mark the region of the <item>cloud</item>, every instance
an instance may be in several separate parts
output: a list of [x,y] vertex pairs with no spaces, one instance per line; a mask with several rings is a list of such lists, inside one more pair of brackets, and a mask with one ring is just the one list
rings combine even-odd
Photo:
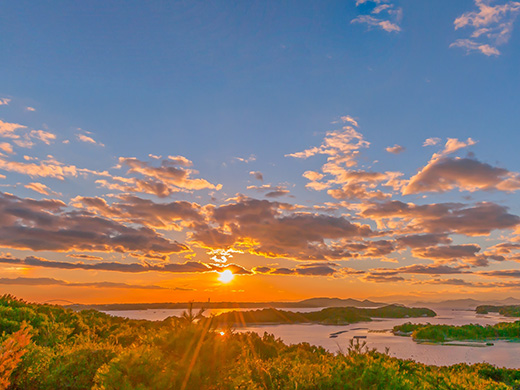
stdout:
[[462,245],[445,245],[435,246],[423,248],[414,248],[412,251],[413,256],[419,258],[429,259],[436,260],[448,260],[450,261],[458,259],[462,259],[471,257],[472,258],[481,250],[480,246],[473,244],[464,244]]
[[428,192],[446,192],[455,189],[472,192],[483,190],[488,191],[492,190],[513,191],[520,189],[520,174],[515,172],[510,172],[506,169],[495,167],[472,158],[451,158],[447,157],[437,159],[431,162],[410,179],[408,183],[403,189],[403,194],[406,195]]
[[52,194],[53,195],[59,195],[59,194],[53,191],[47,186],[41,183],[34,182],[32,183],[26,184],[24,187],[32,190],[41,194],[49,196]]
[[399,219],[399,229],[412,232],[443,234],[454,233],[472,236],[478,236],[489,235],[493,230],[514,229],[520,222],[520,217],[507,213],[508,208],[491,202],[482,202],[472,206],[456,203],[445,203],[421,205],[416,205],[399,201],[388,201],[380,203],[375,203],[363,205],[360,211],[360,216],[374,220],[380,228],[385,228],[394,219]]
[[501,53],[497,48],[493,47],[488,44],[480,44],[472,40],[468,39],[458,39],[450,45],[449,48],[461,48],[466,49],[467,52],[478,51],[487,56],[497,56],[501,54]]
[[258,192],[265,193],[265,196],[269,198],[277,198],[286,195],[290,194],[290,192],[285,186],[277,185],[279,186],[274,186],[270,184],[266,184],[268,185],[256,186],[248,186],[247,189],[254,190]]
[[260,181],[263,181],[264,177],[263,179],[263,174],[261,172],[257,171],[252,171],[248,173],[256,179]]
[[130,252],[135,252],[143,254],[159,254],[164,256],[189,250],[188,246],[164,238],[150,228],[144,227],[132,227],[110,220],[79,211],[65,212],[66,205],[58,200],[35,200],[27,198],[20,198],[10,194],[0,193],[0,246],[7,248],[26,249],[37,251],[45,250],[66,252],[71,250],[82,251],[115,252],[123,253]]
[[399,145],[396,144],[392,147],[387,147],[385,150],[390,153],[395,154],[399,154],[405,151],[405,148]]
[[152,166],[150,163],[142,161],[136,158],[119,158],[119,167],[128,167],[127,174],[137,174],[143,176],[145,179],[132,178],[128,178],[113,176],[112,180],[120,183],[109,182],[106,180],[99,180],[97,183],[108,188],[128,192],[140,192],[153,194],[159,197],[165,197],[170,195],[175,192],[208,189],[220,190],[221,185],[214,185],[203,179],[192,179],[191,175],[199,172],[188,168],[192,166],[191,161],[182,156],[171,156],[167,159],[162,160],[159,167]]
[[397,189],[402,184],[398,178],[403,174],[397,172],[383,172],[385,173],[367,171],[362,169],[353,170],[359,164],[357,160],[361,149],[369,147],[370,143],[364,140],[363,136],[351,126],[345,126],[340,130],[327,133],[321,146],[308,149],[301,152],[285,155],[291,157],[305,159],[318,154],[327,155],[327,163],[323,165],[321,169],[322,173],[311,171],[304,172],[303,176],[311,181],[305,186],[317,191],[328,189],[328,194],[337,199],[385,199],[392,195],[376,188],[381,185]]
[[483,271],[479,271],[478,274],[480,275],[492,277],[496,277],[515,278],[520,278],[520,270],[503,270]]
[[6,142],[0,142],[0,151],[2,151],[5,153],[12,154],[14,153],[12,145]]
[[398,276],[379,275],[373,274],[368,274],[363,277],[363,280],[367,282],[382,283],[392,283],[405,281],[404,277]]
[[104,260],[102,257],[90,255],[84,254],[68,254],[67,257],[82,259],[89,260]]
[[77,197],[71,200],[71,204],[79,208],[83,208],[100,216],[110,219],[131,224],[139,224],[153,229],[176,230],[181,230],[185,227],[189,226],[194,222],[202,223],[204,219],[202,207],[195,203],[191,203],[186,201],[176,201],[168,203],[158,203],[145,199],[130,195],[119,195],[112,204],[108,204],[103,198],[97,197]]
[[48,145],[50,145],[51,141],[55,140],[56,139],[56,135],[52,133],[46,131],[40,130],[32,130],[29,134],[30,136],[39,140],[43,142]]
[[30,256],[24,259],[4,257],[0,259],[0,263],[13,264],[36,267],[71,270],[77,269],[99,271],[106,271],[128,273],[159,272],[166,273],[189,273],[212,272],[221,272],[228,269],[235,274],[250,274],[250,271],[238,265],[234,264],[221,265],[215,264],[207,264],[200,262],[188,261],[184,263],[163,263],[159,264],[137,263],[103,262],[90,263],[76,262],[72,263],[68,262],[50,260],[38,257]]
[[477,142],[470,138],[465,141],[461,141],[455,138],[448,138],[444,147],[439,153],[434,153],[428,163],[402,187],[403,196],[425,192],[444,192],[456,189],[472,192],[480,190],[491,190],[514,191],[520,189],[520,174],[502,168],[494,167],[486,163],[481,162],[472,157],[450,157],[450,155]]
[[428,247],[440,244],[448,244],[452,242],[452,238],[449,238],[447,234],[416,234],[414,235],[409,235],[405,236],[397,237],[397,242],[405,246],[412,248],[419,248]]
[[431,137],[433,138],[429,138],[424,141],[423,146],[432,146],[437,145],[440,141],[441,143],[441,139],[436,137]]
[[5,121],[0,120],[0,137],[7,138],[16,139],[20,138],[20,135],[15,133],[17,130],[22,129],[26,129],[27,127],[26,126],[15,123],[3,122]]
[[33,177],[44,177],[53,178],[61,180],[68,176],[76,177],[80,171],[75,165],[66,165],[52,158],[36,163],[29,163],[12,161],[8,161],[0,157],[0,169],[11,172],[23,174]]
[[317,263],[309,265],[302,265],[296,268],[286,268],[256,267],[252,271],[257,274],[282,275],[314,276],[332,276],[340,272],[334,268],[338,265],[330,265],[326,263],[322,264]]
[[386,1],[376,0],[368,0],[360,1],[356,1],[356,6],[359,6],[363,4],[372,3],[377,5],[371,9],[370,14],[361,15],[352,20],[351,23],[359,23],[366,24],[369,28],[376,27],[388,32],[400,32],[401,28],[399,25],[402,19],[403,12],[402,8],[393,6],[395,4],[390,4]]
[[85,282],[81,283],[77,282],[69,282],[52,278],[35,278],[20,277],[16,278],[0,278],[0,285],[13,285],[36,286],[54,286],[77,287],[102,288],[136,289],[153,290],[169,290],[169,288],[153,285],[136,285],[123,283],[107,282]]
[[28,106],[25,108],[26,110],[27,111],[33,112],[37,110],[36,109],[32,107]]
[[250,155],[250,156],[246,158],[238,157],[234,157],[234,159],[241,162],[248,163],[256,161],[256,156],[253,154]]
[[10,103],[11,99],[7,98],[0,98],[0,106],[3,105],[8,105]]
[[76,138],[80,141],[86,143],[88,143],[96,145],[103,147],[105,146],[104,144],[96,141],[91,137],[84,134],[76,134]]
[[266,257],[311,260],[336,259],[350,256],[345,250],[327,242],[329,240],[367,236],[372,233],[370,228],[366,225],[352,223],[345,218],[318,214],[302,213],[290,211],[293,207],[283,203],[245,198],[241,198],[231,203],[213,208],[208,217],[210,223],[195,224],[191,239],[198,244],[210,249],[221,248],[236,248]]
[[349,123],[353,126],[358,127],[358,123],[355,119],[348,115],[344,116],[340,116],[342,117],[340,119],[345,123]]
[[455,30],[466,28],[471,30],[470,38],[458,39],[449,46],[463,48],[468,52],[477,51],[487,56],[500,55],[500,51],[496,47],[508,43],[512,33],[514,23],[520,11],[520,2],[508,0],[506,1],[501,1],[497,4],[492,0],[474,0],[477,10],[467,12],[456,18],[454,22]]

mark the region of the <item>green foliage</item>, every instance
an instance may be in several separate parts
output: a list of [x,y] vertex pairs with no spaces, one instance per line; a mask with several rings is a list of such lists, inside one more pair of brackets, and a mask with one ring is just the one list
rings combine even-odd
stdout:
[[[173,390],[292,389],[344,389],[348,390],[375,389],[511,389],[520,383],[520,371],[501,369],[485,364],[469,366],[464,364],[450,367],[427,366],[410,360],[400,360],[366,348],[366,344],[352,341],[343,353],[333,354],[322,348],[303,343],[289,346],[270,334],[236,333],[228,328],[217,328],[219,322],[214,318],[205,318],[189,310],[180,318],[172,317],[160,322],[138,321],[111,317],[93,310],[76,312],[55,306],[29,304],[9,296],[0,297],[2,340],[9,340],[23,328],[24,321],[31,325],[32,339],[14,365],[8,389],[22,389]],[[345,319],[348,311],[340,310],[325,311],[329,318]],[[398,307],[382,310],[381,315],[407,315]],[[416,325],[405,324],[406,331],[417,331]]]

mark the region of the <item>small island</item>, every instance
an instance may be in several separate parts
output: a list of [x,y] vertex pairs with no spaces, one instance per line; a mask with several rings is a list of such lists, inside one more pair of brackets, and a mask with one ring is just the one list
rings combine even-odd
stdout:
[[426,308],[410,308],[399,305],[389,305],[384,307],[374,308],[336,307],[325,308],[319,311],[306,313],[281,310],[273,308],[268,308],[259,310],[241,311],[232,311],[220,314],[214,317],[214,321],[222,326],[245,326],[255,324],[287,324],[310,323],[329,325],[346,325],[359,322],[370,321],[374,318],[396,318],[419,317],[432,317],[437,316],[435,312]]
[[520,305],[505,305],[501,306],[485,305],[481,305],[476,308],[476,314],[487,314],[491,312],[495,312],[507,317],[520,317]]
[[485,345],[492,345],[489,341],[502,339],[500,340],[520,341],[520,321],[516,321],[512,323],[501,322],[492,326],[484,326],[476,324],[472,324],[460,326],[420,324],[407,323],[393,327],[393,334],[400,336],[411,336],[416,342],[422,342],[447,343],[455,341],[475,341],[486,342]]

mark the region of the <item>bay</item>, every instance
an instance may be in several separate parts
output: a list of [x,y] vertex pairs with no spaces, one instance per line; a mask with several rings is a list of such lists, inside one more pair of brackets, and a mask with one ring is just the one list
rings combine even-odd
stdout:
[[[485,362],[501,367],[520,369],[520,343],[504,341],[494,341],[492,346],[481,347],[482,343],[478,343],[474,346],[464,346],[421,344],[414,342],[411,337],[396,336],[391,333],[392,327],[408,322],[453,325],[478,324],[483,325],[491,325],[501,322],[514,322],[516,318],[505,317],[495,313],[483,315],[477,314],[473,311],[453,310],[436,310],[437,316],[432,318],[376,319],[372,321],[339,326],[333,325],[305,324],[254,325],[238,328],[234,331],[240,332],[251,331],[261,335],[265,332],[273,334],[288,344],[293,344],[304,342],[323,347],[331,352],[346,351],[350,340],[356,336],[362,337],[368,348],[374,348],[383,353],[388,348],[390,356],[405,359],[411,359],[425,364],[442,366],[463,363],[471,364]],[[170,316],[181,316],[185,309],[166,309],[160,310],[105,311],[107,314],[134,319],[162,320]],[[229,309],[209,309],[204,312],[205,315],[217,314],[238,309]],[[302,309],[298,308],[287,308],[283,310],[305,312],[318,311],[323,308]],[[337,332],[344,332],[331,339],[330,335]]]

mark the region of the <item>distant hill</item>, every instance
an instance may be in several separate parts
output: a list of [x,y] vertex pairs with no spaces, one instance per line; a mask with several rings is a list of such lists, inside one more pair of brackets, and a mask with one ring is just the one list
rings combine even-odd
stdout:
[[512,297],[510,297],[503,300],[487,301],[482,301],[469,298],[467,299],[462,299],[448,300],[437,302],[417,302],[413,303],[413,306],[421,306],[430,308],[435,309],[443,309],[466,310],[475,310],[479,306],[487,305],[488,306],[492,305],[496,306],[511,305],[520,305],[520,300]]
[[308,308],[331,307],[375,308],[384,306],[387,304],[365,300],[361,301],[350,298],[346,299],[321,297],[319,298],[313,298],[295,302],[191,302],[179,302],[175,303],[171,302],[159,303],[125,303],[103,304],[84,305],[80,304],[74,304],[65,306],[74,310],[80,310],[93,309],[101,311],[147,310],[170,309],[187,309],[192,304],[194,308],[218,309],[227,308],[246,309],[263,308]]
[[355,299],[350,298],[346,299],[334,298],[320,297],[318,298],[312,298],[304,300],[297,302],[298,307],[381,307],[387,305],[383,303],[374,302],[367,300],[360,301]]

